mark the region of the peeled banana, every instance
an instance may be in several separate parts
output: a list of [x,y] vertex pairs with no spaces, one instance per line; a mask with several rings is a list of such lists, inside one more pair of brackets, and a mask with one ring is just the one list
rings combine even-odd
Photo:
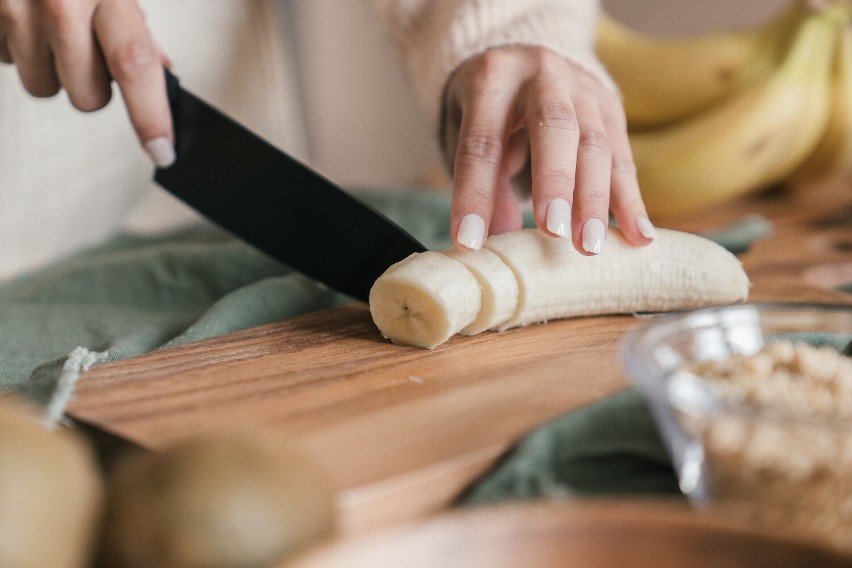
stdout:
[[771,75],[699,113],[666,126],[631,132],[630,137],[640,185],[649,213],[656,218],[674,215],[725,201],[783,180],[792,173],[816,147],[828,124],[832,97],[832,55],[848,16],[846,8],[834,5],[801,18],[793,33],[792,42],[783,60]]
[[414,254],[389,268],[373,285],[369,299],[371,315],[380,332],[396,344],[434,348],[459,332],[471,334],[489,329],[502,330],[555,319],[590,315],[674,310],[726,304],[747,300],[749,280],[738,259],[724,248],[709,240],[689,233],[660,229],[654,242],[639,248],[626,242],[617,229],[610,229],[605,250],[598,256],[585,256],[575,250],[570,240],[550,237],[533,228],[490,236],[483,248],[477,251],[433,251]]
[[783,58],[790,38],[799,20],[812,10],[805,0],[795,0],[792,4],[769,21],[756,27],[705,33],[697,36],[677,37],[661,37],[635,30],[603,12],[598,24],[596,48],[598,55],[621,90],[628,122],[633,130],[669,123],[693,114],[713,104],[774,72]]

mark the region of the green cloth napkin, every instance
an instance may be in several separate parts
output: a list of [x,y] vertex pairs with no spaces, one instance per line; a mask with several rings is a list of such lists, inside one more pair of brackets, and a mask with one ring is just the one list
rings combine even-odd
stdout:
[[[122,235],[51,266],[0,285],[0,391],[21,391],[45,405],[53,395],[68,354],[79,345],[96,352],[107,351],[107,362],[288,318],[351,301],[348,297],[332,292],[217,228],[205,225],[167,235],[154,237]],[[403,226],[430,249],[451,246],[445,221],[449,218],[449,201],[446,194],[412,190],[399,193],[359,191],[353,193]]]
[[573,495],[604,495],[645,493],[662,494],[679,494],[678,481],[671,464],[671,459],[660,437],[645,400],[638,391],[628,389],[592,405],[567,414],[539,427],[522,441],[492,470],[465,492],[457,502],[462,506],[509,500],[542,499]]
[[762,215],[756,214],[749,214],[725,226],[703,233],[704,237],[714,241],[735,254],[746,252],[755,241],[768,237],[773,233],[773,227],[770,221]]

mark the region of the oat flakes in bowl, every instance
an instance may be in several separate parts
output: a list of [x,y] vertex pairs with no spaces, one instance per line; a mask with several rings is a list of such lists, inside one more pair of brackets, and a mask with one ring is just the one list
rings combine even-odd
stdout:
[[756,519],[852,552],[852,360],[841,354],[852,339],[852,308],[809,305],[748,304],[656,317],[626,336],[622,352],[624,366],[633,383],[644,393],[670,451],[683,490],[694,503],[728,500],[754,504]]

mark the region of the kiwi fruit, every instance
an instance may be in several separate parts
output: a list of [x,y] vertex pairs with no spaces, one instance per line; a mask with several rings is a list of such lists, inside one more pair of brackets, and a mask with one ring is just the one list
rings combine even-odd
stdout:
[[208,434],[176,442],[157,452],[129,454],[116,462],[109,476],[107,505],[100,559],[102,566],[136,568],[155,567],[184,568],[267,568],[294,552],[333,533],[335,526],[335,508],[332,490],[322,474],[305,456],[294,450],[264,444],[249,435]]
[[89,568],[92,556],[104,497],[104,485],[93,449],[85,439],[71,428],[48,429],[42,425],[37,408],[18,394],[6,394],[0,398],[0,566],[14,568]]

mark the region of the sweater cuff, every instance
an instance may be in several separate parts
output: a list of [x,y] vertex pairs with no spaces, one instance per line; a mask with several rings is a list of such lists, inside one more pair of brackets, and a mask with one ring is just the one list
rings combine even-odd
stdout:
[[594,45],[599,6],[597,0],[525,0],[373,0],[379,13],[401,50],[422,106],[434,128],[438,128],[442,92],[451,73],[466,59],[494,47],[510,45],[532,45],[547,48],[561,55],[589,73],[614,92],[618,92],[617,87],[595,54]]

